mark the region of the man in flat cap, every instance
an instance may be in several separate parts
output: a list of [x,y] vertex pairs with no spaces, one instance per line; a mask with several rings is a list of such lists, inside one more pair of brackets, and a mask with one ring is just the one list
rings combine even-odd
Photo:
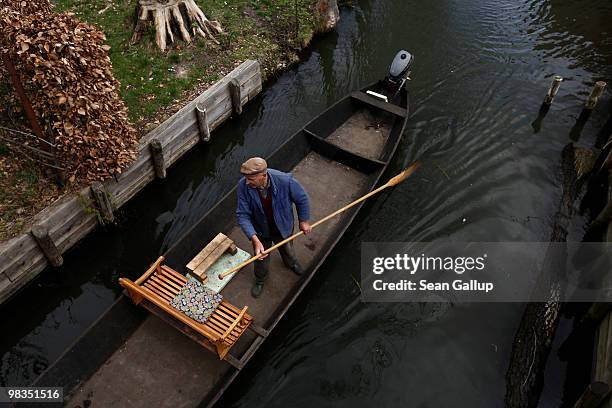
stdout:
[[[238,183],[238,203],[236,214],[241,229],[251,241],[256,255],[292,234],[294,217],[292,203],[296,206],[300,230],[307,234],[312,230],[309,223],[310,213],[310,207],[308,195],[298,181],[293,178],[291,174],[268,168],[265,159],[254,157],[249,159],[241,165],[240,171],[243,176]],[[269,269],[269,257],[265,256],[256,261],[254,266],[255,282],[251,292],[253,297],[259,297],[263,289],[263,285]],[[296,257],[292,242],[278,248],[284,264],[296,274],[301,275],[303,271]]]

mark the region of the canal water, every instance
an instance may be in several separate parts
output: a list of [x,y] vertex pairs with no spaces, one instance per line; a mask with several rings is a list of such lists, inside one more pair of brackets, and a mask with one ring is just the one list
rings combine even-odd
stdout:
[[[424,163],[418,173],[407,182],[368,202],[305,292],[219,403],[223,406],[241,407],[278,406],[458,406],[489,407],[503,405],[506,369],[523,304],[366,304],[359,302],[359,249],[363,241],[547,241],[561,193],[560,158],[585,99],[595,81],[612,77],[611,2],[592,0],[587,6],[570,0],[451,0],[434,2],[361,0],[343,8],[337,30],[316,39],[300,64],[275,80],[241,116],[214,132],[212,144],[197,147],[169,171],[167,180],[154,183],[121,210],[119,225],[96,231],[67,255],[65,267],[46,271],[0,311],[1,385],[29,385],[121,295],[117,280],[120,276],[136,277],[236,183],[238,166],[246,157],[269,154],[303,124],[349,92],[381,77],[398,49],[405,49],[417,56],[409,86],[413,104],[410,123],[388,173],[394,173],[418,158]],[[553,407],[563,404],[572,373],[553,350],[540,406]],[[608,92],[582,131],[578,143],[590,148],[612,109]],[[547,116],[538,125],[538,109],[554,74],[566,78]],[[576,217],[569,239],[580,240],[586,216]]]

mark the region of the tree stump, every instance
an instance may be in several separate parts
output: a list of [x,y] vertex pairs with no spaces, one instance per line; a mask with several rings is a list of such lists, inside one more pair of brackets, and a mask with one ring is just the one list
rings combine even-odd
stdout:
[[316,22],[316,32],[326,32],[332,30],[337,24],[340,18],[340,14],[337,0],[318,0],[315,6]]
[[193,0],[138,0],[136,8],[136,21],[134,31],[131,40],[132,44],[140,41],[145,27],[149,21],[153,21],[156,31],[156,43],[161,50],[165,51],[167,44],[175,42],[175,36],[189,44],[198,33],[204,38],[208,37],[217,44],[219,43],[212,33],[223,33],[220,23],[216,21],[210,21]]

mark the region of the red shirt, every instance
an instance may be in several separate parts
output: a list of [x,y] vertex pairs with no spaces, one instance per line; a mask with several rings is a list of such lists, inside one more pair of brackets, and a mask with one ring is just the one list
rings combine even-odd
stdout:
[[279,236],[281,235],[278,229],[274,220],[273,214],[272,199],[272,191],[271,187],[269,187],[265,198],[262,193],[258,188],[258,192],[261,203],[268,223],[269,229],[271,236]]

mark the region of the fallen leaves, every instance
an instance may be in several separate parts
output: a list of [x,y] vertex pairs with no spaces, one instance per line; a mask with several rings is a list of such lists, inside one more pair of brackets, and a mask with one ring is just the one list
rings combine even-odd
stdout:
[[7,52],[17,69],[41,124],[54,136],[56,155],[67,171],[69,180],[90,181],[107,179],[122,171],[135,159],[137,150],[137,135],[127,116],[127,109],[118,92],[120,85],[114,78],[108,52],[111,48],[102,42],[106,40],[104,34],[94,27],[81,22],[71,13],[55,13],[49,0],[30,2],[15,0],[0,0],[0,29],[3,35],[0,39],[0,52]]

